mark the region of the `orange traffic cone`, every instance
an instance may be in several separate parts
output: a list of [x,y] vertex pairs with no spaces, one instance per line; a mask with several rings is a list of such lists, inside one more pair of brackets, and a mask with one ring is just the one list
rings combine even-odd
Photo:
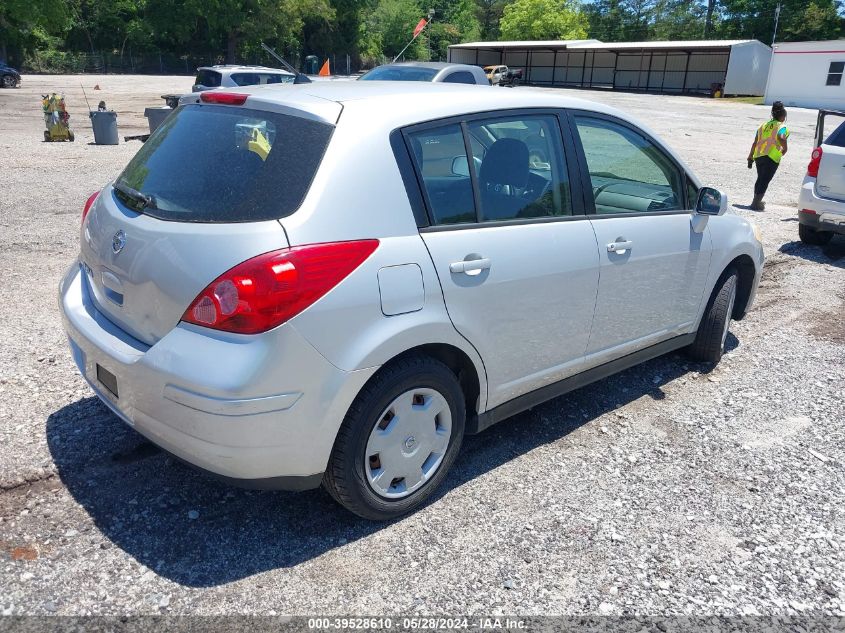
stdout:
[[330,76],[331,73],[330,68],[329,60],[327,58],[317,75],[322,76]]

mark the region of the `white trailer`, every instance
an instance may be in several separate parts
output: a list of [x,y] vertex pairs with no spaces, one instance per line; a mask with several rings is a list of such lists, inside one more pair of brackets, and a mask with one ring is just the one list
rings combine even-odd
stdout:
[[845,40],[832,40],[775,44],[764,100],[767,105],[780,100],[787,106],[841,110],[845,109],[845,83],[842,78],[845,73]]

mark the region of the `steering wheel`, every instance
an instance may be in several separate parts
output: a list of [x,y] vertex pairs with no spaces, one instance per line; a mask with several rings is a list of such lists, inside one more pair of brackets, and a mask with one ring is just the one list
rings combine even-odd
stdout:
[[538,200],[548,192],[550,188],[551,182],[545,178],[530,171],[526,186],[522,191],[521,196],[522,198],[534,200]]

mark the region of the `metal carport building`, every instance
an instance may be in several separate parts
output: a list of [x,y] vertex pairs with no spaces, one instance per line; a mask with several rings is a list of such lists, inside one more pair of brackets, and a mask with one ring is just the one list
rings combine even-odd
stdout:
[[525,69],[524,82],[533,85],[630,90],[666,93],[709,93],[714,84],[723,85],[723,94],[742,95],[764,95],[772,53],[771,48],[756,40],[724,40],[606,43],[596,40],[477,42],[449,46],[449,62],[474,64],[482,66],[501,64]]

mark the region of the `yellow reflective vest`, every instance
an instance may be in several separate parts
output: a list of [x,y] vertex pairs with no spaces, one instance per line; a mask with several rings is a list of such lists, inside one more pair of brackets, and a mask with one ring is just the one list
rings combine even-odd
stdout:
[[760,126],[757,131],[754,148],[753,158],[756,159],[763,156],[767,156],[777,163],[779,163],[783,155],[778,140],[778,135],[788,139],[789,131],[785,123],[772,119]]

